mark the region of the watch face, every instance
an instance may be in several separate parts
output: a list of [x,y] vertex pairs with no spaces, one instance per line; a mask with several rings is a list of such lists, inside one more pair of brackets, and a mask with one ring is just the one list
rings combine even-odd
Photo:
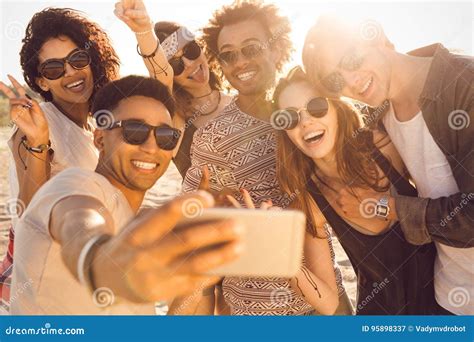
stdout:
[[388,216],[388,208],[387,206],[377,205],[376,210],[376,215],[379,216],[385,217]]

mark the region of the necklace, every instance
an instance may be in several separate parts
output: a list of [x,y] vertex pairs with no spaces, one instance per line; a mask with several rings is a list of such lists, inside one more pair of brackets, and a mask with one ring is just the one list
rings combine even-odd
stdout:
[[[218,108],[220,104],[221,100],[221,94],[219,90],[218,94],[219,96],[217,102],[215,106],[212,110],[207,112],[203,112],[202,109],[198,109],[194,111],[193,116],[199,115],[200,116],[207,116],[213,114]],[[203,105],[202,107],[204,107]]]
[[208,96],[212,94],[214,90],[211,90],[210,92],[204,95],[196,97],[193,97],[193,99],[200,99]]

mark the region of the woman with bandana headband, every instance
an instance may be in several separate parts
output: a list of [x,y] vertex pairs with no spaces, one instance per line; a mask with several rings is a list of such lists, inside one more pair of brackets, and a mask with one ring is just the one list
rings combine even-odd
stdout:
[[175,126],[184,130],[180,143],[174,152],[174,162],[183,177],[191,164],[190,152],[193,136],[196,130],[210,120],[219,115],[226,106],[230,103],[231,97],[221,92],[221,81],[215,72],[210,67],[202,48],[203,43],[190,32],[187,28],[176,23],[163,21],[153,24],[142,0],[123,0],[115,4],[115,15],[129,26],[136,36],[138,44],[137,48],[138,52],[142,57],[151,76],[156,78],[168,86],[172,90],[177,102],[177,114],[175,118]]

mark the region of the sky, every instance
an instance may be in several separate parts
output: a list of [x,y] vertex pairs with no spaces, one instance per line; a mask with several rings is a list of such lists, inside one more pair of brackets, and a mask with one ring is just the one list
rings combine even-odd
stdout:
[[[404,52],[439,41],[449,48],[457,50],[469,55],[473,55],[473,33],[474,7],[472,1],[444,1],[440,2],[426,1],[373,1],[267,0],[278,5],[282,11],[291,21],[293,30],[292,37],[295,48],[292,64],[300,63],[302,46],[307,31],[321,14],[334,13],[346,18],[366,18],[375,20],[381,24],[388,38],[394,43],[397,50]],[[83,11],[93,20],[97,22],[109,33],[114,46],[122,61],[121,74],[147,74],[146,69],[136,51],[135,37],[126,25],[115,17],[113,13],[115,1],[69,0],[58,1],[52,0],[0,0],[0,79],[5,81],[7,72],[22,81],[19,59],[19,53],[26,26],[33,14],[46,7],[68,7]],[[205,25],[213,12],[224,4],[228,4],[233,0],[172,0],[162,0],[158,1],[144,0],[153,21],[168,20],[175,21],[187,26],[192,30],[196,30]]]

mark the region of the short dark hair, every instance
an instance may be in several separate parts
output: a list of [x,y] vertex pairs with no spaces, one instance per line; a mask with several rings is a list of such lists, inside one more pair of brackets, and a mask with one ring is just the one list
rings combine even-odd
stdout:
[[142,96],[152,98],[164,104],[172,117],[175,111],[175,102],[167,87],[162,83],[155,79],[147,77],[132,75],[120,79],[110,82],[98,91],[92,105],[92,111],[93,115],[106,111],[113,111],[119,104],[121,100],[134,96]]
[[38,54],[45,42],[52,38],[56,38],[60,36],[66,36],[72,40],[79,48],[87,50],[91,57],[91,67],[94,83],[94,89],[90,101],[94,96],[96,91],[102,86],[118,77],[120,60],[112,46],[109,38],[100,26],[86,18],[81,12],[68,8],[47,8],[34,15],[27,26],[22,48],[20,54],[21,65],[25,81],[31,88],[42,96],[47,101],[52,101],[52,94],[48,91],[43,91],[36,83],[36,78],[41,77],[38,71],[39,61]]
[[217,45],[218,37],[223,27],[248,20],[254,20],[260,23],[265,30],[272,46],[276,46],[280,52],[280,57],[276,64],[277,71],[281,72],[283,67],[290,59],[293,49],[290,37],[291,29],[290,23],[287,17],[280,15],[278,7],[272,4],[265,4],[261,1],[240,1],[238,0],[230,5],[225,6],[214,13],[207,26],[202,29],[203,33],[202,39],[206,44],[206,53],[210,58],[211,64],[217,64],[218,47]]

